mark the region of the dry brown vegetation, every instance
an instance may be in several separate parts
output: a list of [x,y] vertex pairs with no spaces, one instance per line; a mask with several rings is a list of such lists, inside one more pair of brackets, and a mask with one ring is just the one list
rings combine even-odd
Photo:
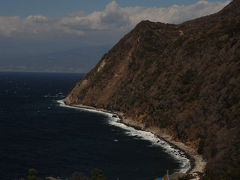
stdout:
[[[218,13],[176,25],[157,23],[146,21],[140,23],[105,55],[96,67],[90,72],[73,89],[66,99],[67,104],[83,104],[113,110],[123,111],[127,116],[148,126],[164,128],[177,139],[193,147],[206,158],[208,162],[205,179],[240,179],[240,81],[240,0],[234,0],[231,4]],[[105,65],[99,69],[103,60]],[[84,87],[80,86],[84,81]]]

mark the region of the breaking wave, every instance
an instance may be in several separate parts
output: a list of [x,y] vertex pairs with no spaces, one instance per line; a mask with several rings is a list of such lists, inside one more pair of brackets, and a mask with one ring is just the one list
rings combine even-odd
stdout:
[[124,124],[120,121],[119,117],[115,116],[113,118],[113,114],[106,112],[105,112],[98,110],[92,109],[88,109],[80,107],[66,105],[63,100],[58,100],[59,105],[62,107],[70,108],[85,111],[102,114],[106,116],[107,116],[108,121],[108,125],[109,124],[113,126],[119,127],[125,130],[126,135],[137,137],[141,139],[146,140],[151,142],[153,146],[158,146],[160,147],[167,153],[172,157],[179,162],[181,168],[177,171],[180,172],[185,173],[191,168],[191,164],[189,160],[184,152],[172,146],[172,145],[165,141],[159,138],[155,135],[153,133],[141,130],[138,130],[130,126],[128,126]]

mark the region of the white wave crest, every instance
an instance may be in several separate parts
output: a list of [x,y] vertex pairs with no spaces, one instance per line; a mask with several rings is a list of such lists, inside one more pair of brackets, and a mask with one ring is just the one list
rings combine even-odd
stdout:
[[134,136],[144,140],[151,141],[152,145],[161,147],[162,149],[172,157],[179,162],[181,168],[177,171],[179,172],[185,173],[191,168],[191,164],[190,161],[187,157],[184,152],[180,150],[175,148],[165,141],[159,138],[151,132],[147,132],[142,130],[138,130],[134,128],[121,123],[119,117],[113,117],[113,114],[93,109],[88,109],[80,107],[66,105],[63,100],[58,100],[60,101],[57,101],[61,107],[65,107],[85,111],[96,113],[98,113],[106,115],[108,120],[108,123],[113,126],[119,127],[125,130],[125,133],[130,136]]

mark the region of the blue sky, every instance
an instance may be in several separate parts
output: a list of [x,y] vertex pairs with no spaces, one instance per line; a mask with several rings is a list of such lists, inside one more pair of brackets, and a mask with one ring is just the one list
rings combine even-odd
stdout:
[[[223,0],[127,0],[51,0],[0,0],[0,71],[45,71],[82,72],[87,72],[99,61],[101,56],[106,52],[139,22],[143,20],[149,20],[155,22],[171,23],[178,24],[188,20],[211,14],[217,12],[227,5],[231,1]],[[89,54],[94,54],[94,56],[89,56]]]
[[[109,0],[0,0],[0,16],[4,16],[15,15],[23,17],[27,16],[30,14],[39,14],[47,16],[56,17],[65,15],[73,12],[80,11],[80,10],[89,13],[93,11],[100,11],[104,9],[106,5],[112,1]],[[170,6],[174,4],[181,5],[188,5],[196,3],[199,0],[117,0],[116,2],[123,7],[131,6],[154,7],[166,7]],[[224,2],[224,0],[218,0],[218,2]],[[213,2],[217,0],[207,0]]]

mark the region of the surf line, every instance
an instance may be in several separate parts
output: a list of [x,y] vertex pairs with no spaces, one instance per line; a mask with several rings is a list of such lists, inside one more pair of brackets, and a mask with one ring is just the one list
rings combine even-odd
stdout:
[[157,136],[151,132],[140,130],[142,129],[137,129],[122,122],[118,116],[114,113],[107,111],[100,110],[96,108],[92,107],[84,106],[78,105],[80,106],[74,105],[75,106],[66,105],[63,100],[59,100],[57,101],[59,105],[59,106],[67,108],[75,109],[94,113],[102,114],[106,116],[109,124],[113,126],[118,127],[125,130],[125,134],[129,136],[134,136],[147,141],[151,142],[153,146],[157,146],[162,148],[161,149],[168,154],[173,158],[180,164],[180,168],[175,171],[181,173],[186,173],[190,171],[192,168],[191,161],[189,157],[188,158],[187,153],[179,149],[175,146],[165,141]]

